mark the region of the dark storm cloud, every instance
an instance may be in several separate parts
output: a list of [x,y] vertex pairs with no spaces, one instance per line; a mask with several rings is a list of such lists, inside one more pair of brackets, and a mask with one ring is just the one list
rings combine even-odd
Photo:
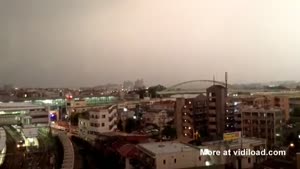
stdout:
[[78,0],[25,0],[0,0],[0,83],[11,83],[28,86],[71,86],[94,85],[109,82],[120,82],[124,80],[142,77],[150,84],[157,83],[170,84],[186,80],[197,79],[211,79],[214,73],[221,81],[223,77],[223,71],[228,71],[232,82],[243,82],[292,79],[299,80],[296,76],[300,71],[297,67],[300,60],[299,41],[300,35],[299,12],[300,5],[299,1],[287,1],[265,0],[243,1],[235,0],[229,1],[169,0],[150,0],[118,0],[103,1],[95,0],[84,1]]

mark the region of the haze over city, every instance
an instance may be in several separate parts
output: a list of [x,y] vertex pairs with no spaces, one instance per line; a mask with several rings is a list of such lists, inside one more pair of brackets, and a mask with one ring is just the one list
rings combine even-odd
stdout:
[[0,82],[10,83],[22,86],[38,86],[42,87],[61,86],[89,86],[107,83],[119,83],[125,80],[134,80],[138,78],[144,78],[147,84],[158,84],[171,85],[181,81],[197,79],[212,79],[214,74],[218,80],[224,80],[224,72],[228,71],[230,75],[229,83],[236,83],[261,82],[279,80],[300,80],[298,75],[300,71],[297,67],[300,60],[300,47],[300,20],[300,1],[259,0],[245,1],[234,0],[230,1],[207,1],[191,0],[187,2],[182,0],[148,1],[142,0],[106,1],[54,0],[48,1],[28,0],[24,1],[12,0],[0,0]]

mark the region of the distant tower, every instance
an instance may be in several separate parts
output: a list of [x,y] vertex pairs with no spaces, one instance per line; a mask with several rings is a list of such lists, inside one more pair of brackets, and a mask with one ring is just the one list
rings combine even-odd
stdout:
[[225,83],[226,93],[226,97],[228,94],[228,72],[225,72]]
[[228,74],[229,73],[225,72],[225,81],[226,87],[225,85],[226,89],[227,91],[228,85]]

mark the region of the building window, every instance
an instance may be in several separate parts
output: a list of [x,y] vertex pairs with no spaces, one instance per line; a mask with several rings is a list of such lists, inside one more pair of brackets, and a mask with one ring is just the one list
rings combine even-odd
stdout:
[[176,160],[176,159],[174,159],[174,163],[178,162]]
[[163,164],[165,165],[166,164],[166,160],[163,160]]
[[107,116],[103,115],[102,114],[102,118],[105,118]]
[[251,163],[251,158],[248,158],[248,163]]
[[94,118],[94,115],[91,115],[91,118]]
[[199,161],[201,161],[201,156],[199,156]]
[[98,119],[98,115],[95,115],[95,118]]
[[102,125],[103,128],[105,125],[105,123],[100,124]]

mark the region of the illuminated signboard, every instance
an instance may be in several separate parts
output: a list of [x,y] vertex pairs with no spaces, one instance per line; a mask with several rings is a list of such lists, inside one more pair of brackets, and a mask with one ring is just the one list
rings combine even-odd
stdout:
[[224,133],[223,136],[223,140],[226,141],[233,141],[238,139],[241,138],[241,132],[231,132],[229,133]]

